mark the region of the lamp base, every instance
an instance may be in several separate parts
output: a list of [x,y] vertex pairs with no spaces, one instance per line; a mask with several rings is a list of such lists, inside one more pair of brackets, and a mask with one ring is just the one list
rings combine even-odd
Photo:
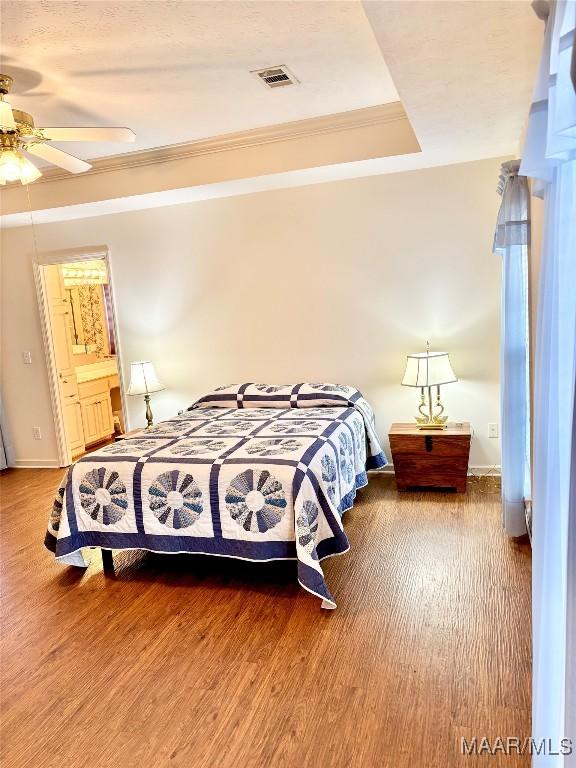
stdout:
[[146,409],[147,429],[153,426],[153,416],[150,404],[150,395],[146,393],[144,397],[146,405]]
[[425,391],[424,387],[421,388],[419,411],[419,415],[415,416],[418,428],[424,430],[441,430],[446,429],[447,416],[443,415],[444,409],[440,397],[440,386],[436,386],[436,402],[434,407],[432,396],[432,387],[427,387],[428,402],[426,402]]

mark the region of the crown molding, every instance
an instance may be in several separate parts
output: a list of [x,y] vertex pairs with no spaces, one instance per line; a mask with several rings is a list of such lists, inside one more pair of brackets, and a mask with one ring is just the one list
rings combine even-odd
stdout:
[[[400,101],[366,108],[253,129],[241,132],[231,133],[187,143],[169,145],[148,150],[143,150],[98,158],[91,161],[92,168],[81,175],[87,177],[112,171],[129,169],[182,160],[199,156],[232,151],[245,148],[285,142],[317,135],[327,134],[378,126],[396,121],[409,120]],[[43,175],[34,184],[40,184],[48,182],[72,178],[69,173],[57,168],[50,168],[42,171]]]
[[336,171],[348,175],[367,161],[397,158],[422,151],[401,103],[394,103],[256,129],[193,142],[97,159],[92,169],[84,173],[70,174],[58,168],[47,168],[42,177],[28,187],[10,183],[0,191],[0,202],[2,227],[17,219],[20,226],[23,213],[30,219],[31,211],[39,212],[60,211],[60,217],[93,210],[95,203],[99,211],[134,208],[201,199],[219,194],[233,194],[232,190],[274,185],[273,177],[282,185],[293,182],[299,175],[305,181],[313,177],[325,179]]

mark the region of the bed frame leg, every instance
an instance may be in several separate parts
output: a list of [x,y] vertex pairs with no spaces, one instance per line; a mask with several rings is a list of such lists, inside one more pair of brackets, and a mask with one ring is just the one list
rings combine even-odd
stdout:
[[104,575],[115,576],[114,567],[113,554],[112,550],[102,548],[101,550],[102,556],[102,560]]

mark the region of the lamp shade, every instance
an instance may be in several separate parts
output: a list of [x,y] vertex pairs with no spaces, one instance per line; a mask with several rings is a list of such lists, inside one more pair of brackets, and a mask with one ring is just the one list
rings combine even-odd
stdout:
[[0,148],[0,185],[9,182],[19,181],[24,185],[36,180],[42,175],[38,168],[18,151],[8,148]]
[[401,385],[415,387],[424,387],[441,385],[458,381],[456,377],[450,363],[448,352],[425,352],[423,353],[414,353],[407,356],[407,361],[404,376]]
[[154,369],[153,364],[149,361],[137,361],[131,363],[130,382],[127,392],[128,395],[135,395],[148,394],[165,389],[165,387],[159,380]]
[[17,129],[13,114],[12,109],[9,103],[3,100],[0,100],[0,130],[5,131],[16,131]]

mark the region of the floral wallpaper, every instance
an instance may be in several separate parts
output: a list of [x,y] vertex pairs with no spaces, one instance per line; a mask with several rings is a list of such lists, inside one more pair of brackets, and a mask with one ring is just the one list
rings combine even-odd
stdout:
[[95,345],[97,355],[104,355],[106,346],[103,319],[101,295],[101,286],[91,285],[79,286],[80,304],[82,324],[84,331],[85,344],[91,344]]
[[72,332],[75,336],[74,343],[93,346],[93,351],[100,356],[108,354],[104,312],[101,285],[79,285],[70,290],[70,298],[74,314],[74,328]]

